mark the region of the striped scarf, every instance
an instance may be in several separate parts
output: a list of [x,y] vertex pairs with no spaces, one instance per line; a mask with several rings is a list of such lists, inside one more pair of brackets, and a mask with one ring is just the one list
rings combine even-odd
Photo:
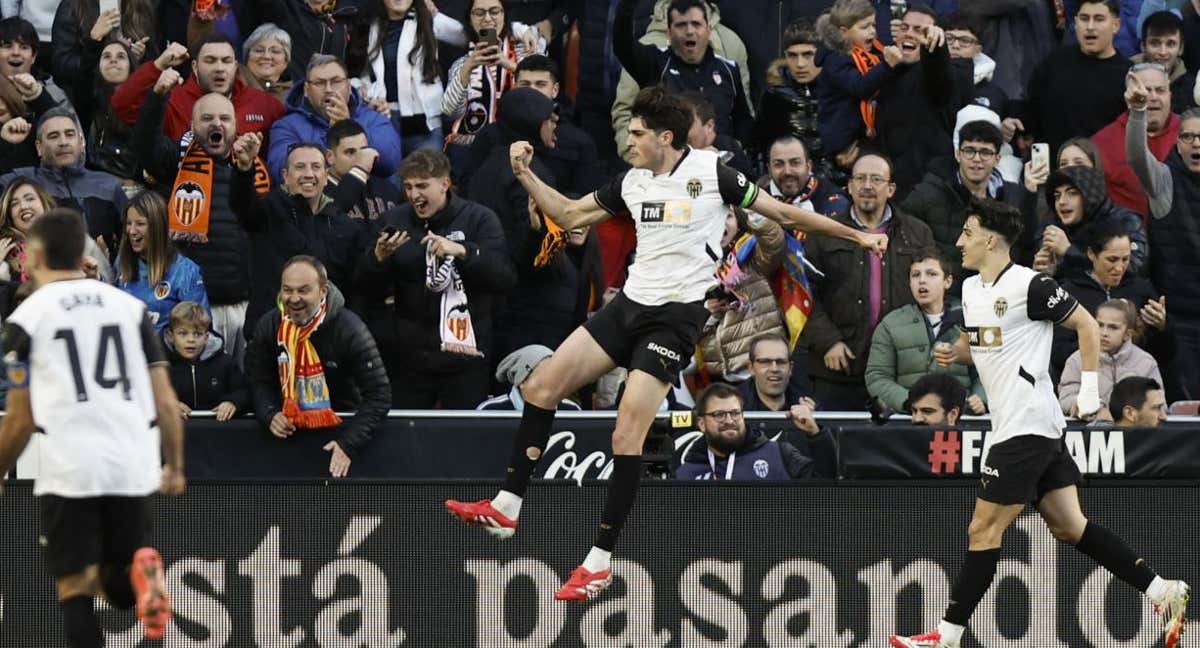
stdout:
[[[884,46],[879,40],[873,40],[871,49],[865,49],[857,45],[853,46],[850,55],[858,71],[864,76],[881,61],[880,57],[871,50],[882,51]],[[875,129],[877,104],[874,96],[860,101],[860,114],[866,129],[867,138],[874,138],[876,133]]]
[[305,325],[297,325],[285,315],[282,300],[278,304],[281,314],[281,322],[277,331],[277,343],[281,350],[278,360],[280,381],[283,400],[283,412],[290,422],[299,428],[311,429],[335,426],[342,421],[331,408],[330,396],[321,361],[310,339],[311,334],[322,324],[328,312],[328,304],[323,300],[316,315]]

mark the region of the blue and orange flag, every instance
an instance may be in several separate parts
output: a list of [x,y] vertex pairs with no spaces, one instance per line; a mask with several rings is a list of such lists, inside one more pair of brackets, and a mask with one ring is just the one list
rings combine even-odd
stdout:
[[789,349],[794,349],[813,308],[813,299],[805,268],[816,270],[805,258],[802,232],[787,232],[785,236],[786,247],[783,262],[771,282],[773,291],[778,299],[788,331]]

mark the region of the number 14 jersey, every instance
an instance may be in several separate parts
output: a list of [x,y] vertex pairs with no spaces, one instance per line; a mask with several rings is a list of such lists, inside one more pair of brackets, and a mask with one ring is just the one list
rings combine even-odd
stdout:
[[160,442],[148,366],[166,361],[144,303],[112,286],[91,279],[53,281],[39,288],[17,308],[4,327],[4,356],[10,382],[16,387],[28,387],[33,418],[39,437],[39,472],[34,485],[34,495],[52,494],[69,497],[88,497],[106,495],[143,496],[159,489],[161,478]]

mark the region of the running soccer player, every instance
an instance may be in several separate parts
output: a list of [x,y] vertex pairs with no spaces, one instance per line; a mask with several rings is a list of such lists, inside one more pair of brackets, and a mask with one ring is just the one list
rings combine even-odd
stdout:
[[[147,638],[162,638],[172,614],[160,554],[146,545],[151,523],[148,495],[157,490],[172,496],[184,491],[182,429],[164,355],[144,303],[112,286],[85,277],[82,269],[86,232],[78,212],[55,208],[39,218],[28,232],[25,265],[38,289],[16,309],[4,326],[3,337],[9,388],[6,414],[0,427],[0,477],[13,465],[35,431],[39,434],[40,469],[33,488],[40,507],[40,535],[63,615],[67,640],[72,648],[97,648],[105,644],[94,613],[93,598],[100,593],[116,608],[136,607]],[[167,466],[160,467],[162,450]],[[154,427],[161,428],[161,444]]]
[[955,345],[946,344],[934,351],[940,365],[973,363],[987,392],[992,416],[992,430],[987,437],[977,499],[969,529],[969,549],[950,594],[950,604],[937,630],[912,637],[891,636],[890,645],[896,648],[958,648],[970,617],[995,577],[1003,533],[1030,503],[1034,505],[1057,540],[1074,546],[1120,579],[1147,594],[1164,622],[1167,648],[1175,647],[1183,628],[1189,591],[1186,582],[1162,580],[1127,544],[1108,529],[1084,517],[1078,498],[1079,469],[1065,448],[1063,416],[1057,402],[1048,369],[1055,323],[1077,332],[1083,367],[1078,405],[1081,418],[1092,418],[1101,406],[1098,393],[1099,329],[1092,315],[1050,277],[1010,262],[1010,247],[1022,230],[1022,215],[1012,207],[990,200],[973,202],[957,243],[965,268],[979,271],[962,285],[964,332]]
[[887,236],[854,230],[829,218],[778,202],[741,174],[723,165],[715,153],[692,149],[685,144],[693,116],[686,101],[657,86],[641,90],[632,106],[629,136],[633,167],[592,194],[572,201],[548,186],[528,169],[533,150],[527,142],[515,142],[509,150],[513,172],[545,215],[566,230],[595,224],[628,210],[636,224],[636,255],[623,290],[614,300],[568,337],[551,357],[541,363],[521,386],[525,406],[510,460],[505,486],[494,499],[468,503],[449,500],[444,504],[451,513],[503,539],[513,535],[530,475],[547,444],[558,401],[619,365],[630,369],[612,437],[613,468],[595,545],[555,596],[559,600],[588,600],[611,585],[611,555],[640,483],[642,445],[662,400],[692,354],[703,324],[709,315],[703,304],[705,293],[717,283],[713,274],[720,260],[720,244],[729,205],[751,209],[790,228],[847,239],[878,255],[886,250]]

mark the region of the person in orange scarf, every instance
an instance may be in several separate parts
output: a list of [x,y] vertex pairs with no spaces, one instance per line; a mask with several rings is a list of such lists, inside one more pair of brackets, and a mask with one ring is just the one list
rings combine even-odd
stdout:
[[[245,366],[251,389],[256,419],[275,436],[283,440],[297,433],[323,435],[329,439],[322,448],[331,454],[328,473],[334,477],[346,477],[354,458],[370,440],[374,429],[383,423],[391,402],[391,388],[374,340],[362,320],[345,307],[342,295],[329,281],[324,265],[313,256],[293,256],[283,268],[278,308],[264,315],[258,322],[246,353]],[[344,421],[335,411],[354,411],[352,419]]]
[[875,138],[876,96],[881,87],[896,75],[895,67],[900,64],[901,52],[897,46],[886,46],[876,39],[875,18],[876,10],[870,0],[837,0],[828,12],[818,22],[818,27],[833,51],[824,60],[818,81],[819,103],[818,126],[821,140],[827,154],[852,161],[860,140]]

